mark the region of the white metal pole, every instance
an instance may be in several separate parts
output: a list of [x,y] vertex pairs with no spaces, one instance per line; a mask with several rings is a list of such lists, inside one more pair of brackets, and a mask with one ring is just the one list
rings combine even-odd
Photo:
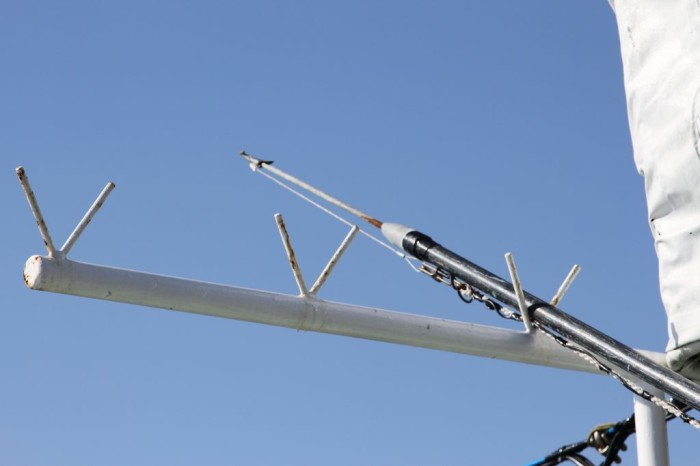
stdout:
[[293,275],[301,296],[306,296],[309,294],[308,289],[305,283],[301,269],[292,246],[291,241],[282,216],[279,212],[274,217],[280,233],[284,248],[288,258],[288,261],[292,269]]
[[68,255],[68,254],[87,226],[95,215],[100,209],[109,195],[116,186],[113,182],[109,181],[102,191],[73,231],[60,250],[64,255]]
[[[670,462],[669,457],[667,424],[666,419],[666,412],[655,404],[635,395],[634,402],[638,466],[669,466]],[[641,381],[637,381],[643,388],[656,397],[664,398],[663,392]]]
[[532,332],[533,328],[531,322],[527,304],[526,304],[522,285],[512,253],[508,252],[505,256],[506,261],[516,295],[519,308],[525,328],[527,332]]
[[38,202],[30,184],[24,168],[20,166],[16,168],[16,174],[18,175],[20,183],[22,187],[36,221],[38,227],[42,238],[51,257],[56,256],[58,251],[56,249],[40,208]]
[[324,268],[315,282],[312,286],[309,291],[313,295],[315,295],[325,283],[333,270],[356,236],[359,230],[358,225],[353,225],[351,229],[346,236],[325,267]]
[[[324,301],[311,297],[299,297],[115,268],[41,256],[31,256],[25,266],[24,278],[28,288],[73,295],[260,323],[310,331],[341,335],[505,360],[595,373],[599,373],[596,368],[572,352],[561,347],[549,337],[457,321]],[[665,361],[664,354],[646,351],[639,352],[661,364]]]

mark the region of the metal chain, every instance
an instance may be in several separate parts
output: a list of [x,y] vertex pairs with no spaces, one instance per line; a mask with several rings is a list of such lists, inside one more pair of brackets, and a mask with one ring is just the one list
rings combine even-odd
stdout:
[[497,312],[503,318],[509,320],[522,321],[521,315],[517,312],[511,310],[485,295],[468,284],[463,282],[455,277],[451,274],[441,269],[426,263],[422,263],[419,271],[426,274],[438,282],[445,284],[457,291],[458,295],[463,302],[469,304],[476,300],[484,305],[490,310]]
[[[533,328],[552,339],[559,345],[572,351],[594,366],[600,371],[612,377],[633,393],[663,409],[668,413],[678,418],[695,428],[700,430],[700,421],[689,415],[672,403],[649,392],[633,381],[626,378],[601,362],[590,352],[573,344],[561,336],[543,326],[537,322],[533,322]],[[521,322],[523,319],[521,314],[510,309],[490,298],[448,272],[430,264],[423,263],[419,270],[439,282],[449,286],[455,290],[462,301],[468,304],[477,301],[483,304],[490,310],[497,312],[502,318]]]
[[537,329],[547,336],[553,339],[562,346],[574,352],[591,364],[595,366],[602,372],[610,376],[619,382],[626,388],[635,394],[665,410],[665,411],[697,429],[700,429],[700,421],[684,412],[674,404],[649,392],[632,380],[625,377],[599,361],[590,352],[572,344],[567,340],[536,323],[535,325]]

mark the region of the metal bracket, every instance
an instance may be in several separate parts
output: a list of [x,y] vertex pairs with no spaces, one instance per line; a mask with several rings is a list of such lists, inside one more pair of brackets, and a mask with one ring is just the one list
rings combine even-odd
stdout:
[[50,258],[61,259],[65,258],[99,209],[100,209],[111,192],[116,186],[112,181],[108,182],[101,192],[60,249],[56,249],[34,193],[30,186],[29,181],[24,168],[20,166],[16,168],[16,172],[35,219],[41,235],[48,252]]
[[359,226],[353,225],[351,229],[322,271],[310,289],[306,286],[300,266],[291,243],[290,237],[281,214],[277,212],[274,216],[293,274],[296,283],[302,297],[316,296],[318,292],[326,281],[337,264],[355,237],[359,230]]

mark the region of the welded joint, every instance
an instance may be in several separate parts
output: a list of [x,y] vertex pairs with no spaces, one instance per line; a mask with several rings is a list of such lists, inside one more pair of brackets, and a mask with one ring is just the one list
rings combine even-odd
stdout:
[[110,180],[91,206],[60,249],[56,249],[47,225],[40,208],[35,194],[32,189],[24,168],[21,166],[16,168],[16,172],[37,224],[41,236],[47,249],[49,256],[56,259],[61,259],[65,258],[94,216],[104,203],[109,195],[116,185]]
[[571,285],[579,273],[581,268],[578,264],[574,264],[574,265],[562,283],[559,288],[550,302],[553,306],[557,306],[561,301],[569,289]]
[[288,261],[292,269],[293,275],[301,296],[305,297],[309,295],[309,292],[306,286],[296,255],[292,246],[290,237],[285,224],[281,213],[276,213],[274,217],[287,255]]
[[519,307],[522,317],[526,332],[531,333],[533,329],[528,308],[526,303],[521,281],[519,277],[512,253],[509,252],[505,254],[505,258],[509,271]]

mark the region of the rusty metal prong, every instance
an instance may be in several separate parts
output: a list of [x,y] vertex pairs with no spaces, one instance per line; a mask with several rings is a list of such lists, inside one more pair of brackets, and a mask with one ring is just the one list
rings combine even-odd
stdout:
[[291,244],[290,238],[281,214],[278,213],[274,215],[289,262],[292,269],[293,275],[300,292],[301,296],[308,296],[309,292],[304,281],[303,276]]
[[525,328],[528,333],[532,332],[532,326],[528,309],[525,300],[524,293],[512,253],[509,252],[505,254],[505,258],[510,274],[515,293],[517,298],[518,304],[522,317]]
[[30,186],[29,181],[24,168],[21,166],[16,168],[16,172],[35,219],[41,235],[50,257],[56,257],[58,252],[56,249],[41,211],[34,193]]
[[570,271],[564,280],[559,288],[550,302],[553,306],[557,306],[564,296],[579,273],[582,268],[577,264],[575,264]]
[[320,289],[326,281],[342,256],[358,233],[359,229],[358,225],[353,225],[352,227],[319,276],[316,281],[309,290],[310,295],[315,295]]
[[109,195],[116,185],[110,181],[107,184],[81,220],[70,235],[62,247],[61,252],[65,255],[67,255],[73,246],[97,212],[102,206]]

